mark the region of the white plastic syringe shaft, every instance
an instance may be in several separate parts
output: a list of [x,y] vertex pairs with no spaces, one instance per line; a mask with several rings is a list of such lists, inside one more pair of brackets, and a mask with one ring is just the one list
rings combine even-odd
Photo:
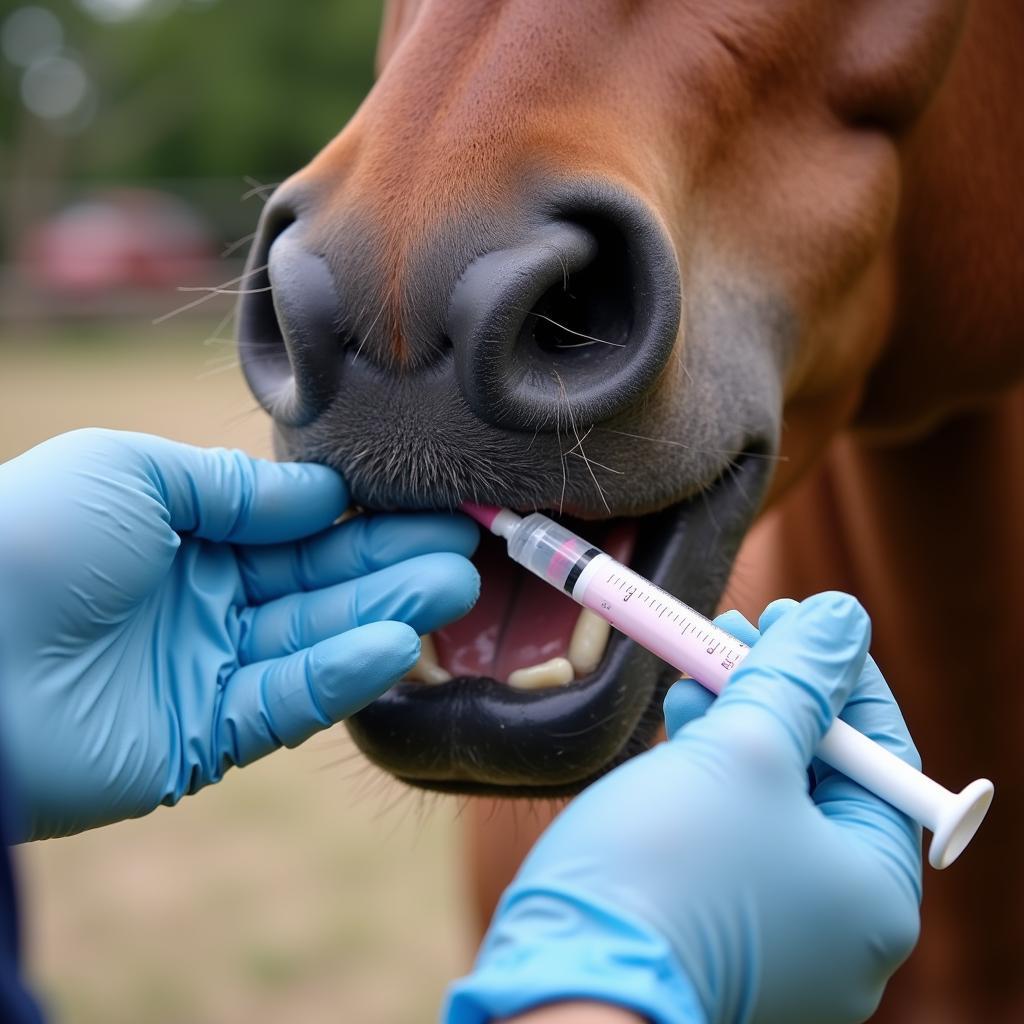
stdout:
[[928,852],[929,863],[936,869],[944,869],[954,862],[970,842],[987,813],[994,794],[994,785],[986,778],[977,779],[958,793],[950,791],[840,720],[836,720],[826,733],[816,751],[818,757],[933,832]]
[[913,767],[887,749],[858,731],[840,719],[836,719],[826,732],[816,750],[816,756],[841,773],[903,812],[932,832],[938,828],[943,807],[956,795]]

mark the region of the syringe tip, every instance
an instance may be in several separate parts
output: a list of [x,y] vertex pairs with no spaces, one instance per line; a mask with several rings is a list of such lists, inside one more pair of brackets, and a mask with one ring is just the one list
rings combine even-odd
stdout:
[[484,505],[471,502],[463,502],[460,507],[461,510],[475,520],[486,529],[490,530],[494,521],[502,510],[502,509],[496,506]]
[[488,530],[496,535],[507,537],[510,531],[519,521],[520,517],[509,510],[495,506],[478,504],[471,502],[461,503],[460,509]]

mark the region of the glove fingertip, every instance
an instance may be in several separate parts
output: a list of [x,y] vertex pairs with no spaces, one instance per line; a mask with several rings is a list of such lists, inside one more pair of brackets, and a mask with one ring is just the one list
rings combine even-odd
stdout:
[[402,622],[387,620],[361,626],[318,643],[309,652],[310,684],[323,711],[335,723],[359,710],[395,684],[418,660],[420,652],[420,638],[412,627]]
[[665,719],[666,731],[670,739],[689,723],[703,716],[714,701],[712,694],[691,678],[681,678],[669,689],[662,707]]
[[327,645],[335,645],[349,670],[357,663],[365,662],[367,666],[379,665],[382,673],[392,673],[401,665],[400,672],[412,666],[419,657],[421,642],[416,630],[405,622],[394,620],[382,620],[361,626],[322,642]]
[[763,633],[783,616],[794,608],[798,606],[799,602],[792,598],[785,597],[773,600],[764,609],[759,618],[759,630]]
[[328,466],[316,463],[296,462],[281,463],[260,459],[253,459],[257,487],[263,487],[274,493],[275,499],[279,490],[283,492],[282,497],[289,505],[300,501],[312,503],[317,511],[317,518],[328,518],[327,526],[345,512],[350,502],[348,486],[340,474]]
[[444,606],[448,620],[460,617],[468,612],[475,604],[479,597],[481,586],[481,580],[478,569],[466,556],[452,552],[438,552],[421,556],[425,574],[439,589],[439,604]]
[[387,648],[398,662],[408,662],[410,666],[419,658],[421,650],[421,639],[414,629],[405,622],[386,620],[367,627],[374,641]]
[[852,595],[841,591],[821,591],[798,604],[795,601],[793,607],[800,607],[802,614],[825,618],[830,617],[839,631],[859,630],[866,632],[870,627],[870,621],[866,611],[858,599]]
[[748,645],[755,643],[759,637],[759,633],[756,627],[741,613],[736,609],[731,609],[719,615],[714,620],[715,625],[724,630],[740,641]]
[[472,520],[467,516],[460,514],[454,514],[446,524],[447,528],[452,531],[454,538],[451,550],[468,558],[474,554],[479,544],[481,535],[479,527],[476,522]]
[[[817,664],[824,658],[818,669],[833,673],[848,662],[864,660],[870,640],[870,619],[859,601],[850,595],[835,590],[814,594],[801,602],[789,604],[779,609],[770,631],[766,630],[756,652],[738,671],[753,667],[763,658],[776,659],[787,650],[800,653],[801,658]],[[837,668],[825,669],[826,664],[834,664]]]
[[[324,498],[333,498],[336,504],[340,505],[342,512],[349,503],[349,493],[348,488],[342,476],[334,469],[325,465],[316,463],[302,463],[292,462],[284,465],[290,466],[298,479],[323,494]],[[275,463],[269,463],[273,465],[282,465]]]

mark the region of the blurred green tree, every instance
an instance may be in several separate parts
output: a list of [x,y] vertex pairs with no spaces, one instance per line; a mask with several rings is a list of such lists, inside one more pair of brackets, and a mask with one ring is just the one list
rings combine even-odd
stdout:
[[[345,123],[371,85],[380,3],[375,0],[289,0],[288,4],[237,0],[37,0],[60,18],[66,50],[83,66],[92,85],[87,109],[65,124],[25,125],[36,118],[21,104],[21,70],[6,60],[0,84],[0,154],[11,158],[26,132],[49,131],[62,137],[61,174],[75,179],[110,180],[251,175],[278,178],[299,167]],[[0,23],[23,3],[0,0]]]
[[[226,242],[252,229],[254,203],[238,204],[247,178],[274,184],[302,166],[346,123],[370,87],[382,0],[289,0],[284,4],[255,0],[0,0],[0,261],[11,254],[31,225],[75,196],[106,185],[150,184],[178,193],[198,208]],[[33,55],[31,33],[7,31],[28,9],[37,29],[40,13],[51,29],[48,45]],[[67,97],[68,87],[77,98],[69,112],[52,114]],[[36,92],[50,116],[32,110],[33,75]]]

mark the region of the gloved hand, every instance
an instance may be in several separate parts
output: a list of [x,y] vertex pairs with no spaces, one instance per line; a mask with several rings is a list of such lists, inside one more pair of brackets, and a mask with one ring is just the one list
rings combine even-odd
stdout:
[[476,600],[480,579],[466,558],[477,544],[476,528],[462,517],[435,515],[361,517],[332,528],[349,501],[342,478],[324,466],[257,461],[239,452],[200,449],[141,434],[87,430],[53,438],[0,468],[0,756],[6,756],[26,818],[22,835],[34,838],[61,835],[148,812],[219,780],[230,766],[247,764],[283,745],[292,746],[356,711],[396,682],[417,660],[421,635],[465,613]]
[[[809,795],[807,769],[815,747],[836,713],[916,766],[918,757],[890,692],[867,653],[870,621],[851,597],[831,593],[770,606],[760,622],[764,634],[706,714],[707,701],[692,682],[677,684],[667,702],[672,739],[615,770],[579,796],[542,836],[503,898],[473,972],[450,990],[447,1024],[471,1024],[503,1018],[545,1003],[581,999],[618,1004],[657,1024],[840,1024],[863,1021],[873,1013],[888,979],[916,942],[920,893],[920,832],[908,818],[819,762],[814,762],[815,783]],[[749,643],[758,635],[737,613],[729,613],[718,622]]]

